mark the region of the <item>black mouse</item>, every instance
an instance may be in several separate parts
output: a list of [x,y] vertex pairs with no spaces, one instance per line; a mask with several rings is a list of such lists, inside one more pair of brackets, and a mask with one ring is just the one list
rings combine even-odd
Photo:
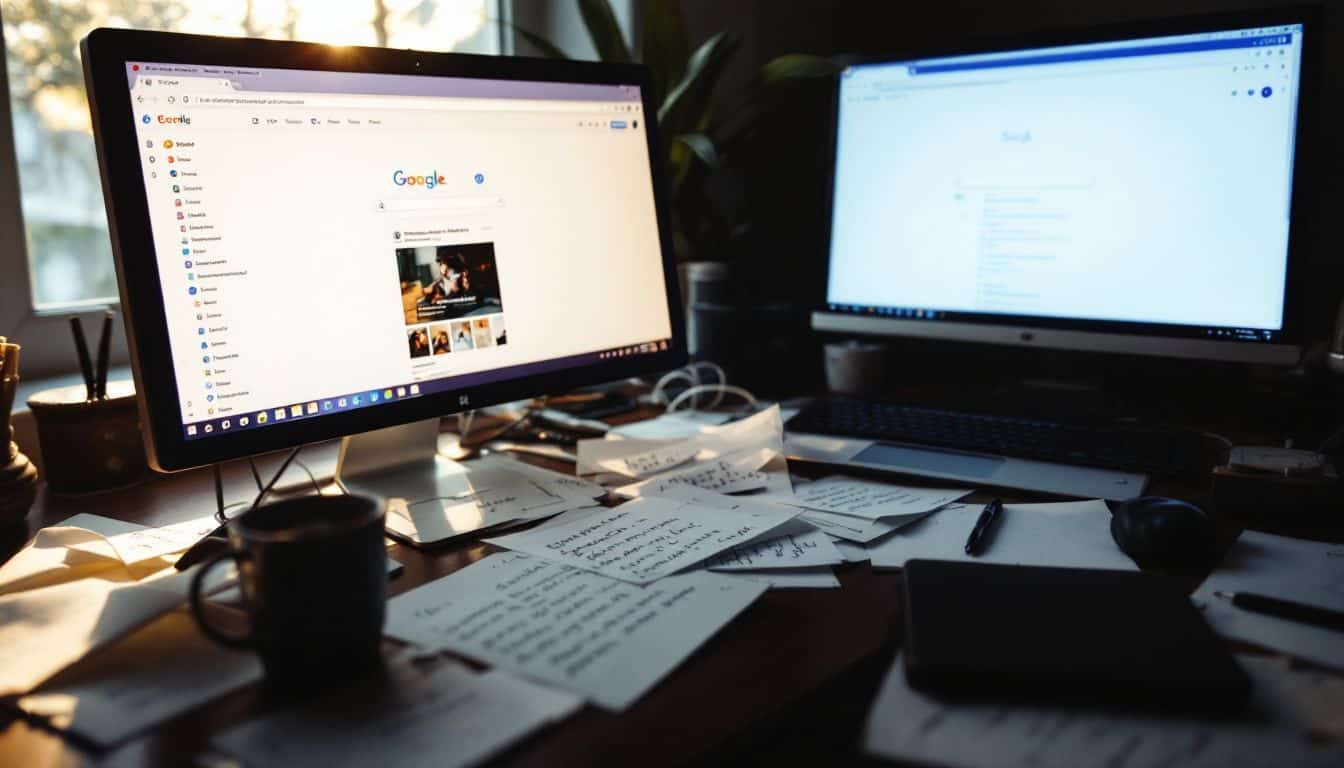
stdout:
[[1114,511],[1111,523],[1112,536],[1120,549],[1141,565],[1172,566],[1197,565],[1206,562],[1213,554],[1215,536],[1213,521],[1199,506],[1177,499],[1161,497],[1141,497],[1120,503]]

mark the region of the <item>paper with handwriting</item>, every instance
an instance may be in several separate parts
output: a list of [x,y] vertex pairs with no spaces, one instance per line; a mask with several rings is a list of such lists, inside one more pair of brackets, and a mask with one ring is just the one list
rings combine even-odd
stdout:
[[739,580],[701,570],[665,579],[643,587],[521,553],[499,553],[390,600],[386,633],[428,651],[451,650],[572,691],[605,708],[618,711],[627,708],[767,589],[765,584]]
[[745,543],[795,518],[800,510],[778,505],[756,505],[726,511],[698,503],[646,496],[571,523],[487,539],[489,543],[631,582],[643,584],[669,576],[737,544]]
[[1244,656],[1238,662],[1253,679],[1253,700],[1245,717],[1203,720],[1171,713],[1128,713],[1073,707],[985,704],[952,704],[909,687],[899,655],[881,686],[866,724],[862,748],[868,754],[908,764],[951,766],[955,768],[1113,768],[1120,765],[1126,768],[1222,768],[1226,766],[1338,766],[1344,763],[1344,746],[1317,747],[1305,737],[1295,685],[1281,678],[1298,674],[1270,660]]
[[251,768],[292,768],[298,766],[321,766],[325,768],[410,768],[415,767],[462,768],[481,764],[541,728],[571,715],[583,705],[580,698],[539,686],[498,671],[477,674],[458,663],[444,662],[430,669],[395,661],[383,678],[333,690],[295,708],[237,725],[214,737],[211,745]]
[[893,518],[873,520],[846,515],[805,509],[801,518],[832,536],[861,544],[871,543],[891,533],[914,523],[931,513]]
[[728,455],[657,475],[644,481],[617,488],[613,491],[616,495],[630,497],[663,494],[669,489],[679,486],[689,486],[723,494],[761,490],[769,486],[769,476],[760,470],[776,456],[767,449],[752,449],[747,451]]
[[830,566],[815,567],[787,570],[732,571],[716,572],[735,579],[747,580],[767,585],[772,589],[797,589],[840,588],[841,585]]
[[[741,420],[720,426],[704,427],[697,433],[684,439],[647,440],[643,439],[596,439],[579,441],[576,472],[581,475],[602,472],[615,472],[629,476],[646,476],[678,466],[692,460],[701,462],[758,449],[766,450],[767,456],[755,469],[764,464],[770,455],[783,454],[783,426],[779,407],[775,405]],[[623,461],[633,456],[644,470],[637,475]]]
[[923,514],[951,503],[971,493],[969,489],[945,489],[910,487],[840,476],[832,476],[809,483],[797,484],[794,489],[798,505],[811,509],[874,520]]

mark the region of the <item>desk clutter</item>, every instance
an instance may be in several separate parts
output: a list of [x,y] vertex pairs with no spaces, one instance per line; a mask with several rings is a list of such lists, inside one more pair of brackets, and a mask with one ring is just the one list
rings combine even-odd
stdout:
[[22,521],[35,500],[38,477],[37,468],[19,449],[12,437],[13,431],[10,421],[19,382],[20,345],[9,343],[5,337],[0,336],[0,525],[7,525]]
[[[417,525],[432,525],[434,516],[476,515],[491,526],[485,540],[499,551],[387,600],[382,664],[376,671],[303,695],[299,701],[213,734],[211,749],[249,765],[474,765],[589,706],[615,713],[631,708],[771,589],[844,589],[835,567],[866,560],[881,570],[934,560],[939,568],[1008,569],[1048,583],[1052,573],[1097,575],[1099,584],[1132,578],[1157,587],[1112,541],[1109,509],[1100,501],[990,506],[961,502],[973,489],[908,487],[852,477],[792,478],[784,461],[781,410],[774,406],[727,425],[684,420],[670,437],[625,437],[619,433],[578,443],[578,478],[494,455],[460,464],[464,485],[456,496],[413,505]],[[182,606],[200,566],[178,573],[172,563],[216,522],[208,516],[152,528],[84,513],[43,531],[0,570],[0,696],[31,718],[99,751],[114,748],[158,725],[249,685],[275,683],[255,656],[212,644]],[[1233,681],[1250,682],[1250,701],[1234,717],[1162,716],[1141,709],[1065,708],[1040,701],[967,700],[910,684],[899,655],[868,716],[862,749],[875,757],[956,765],[1104,765],[1223,764],[1340,764],[1344,726],[1338,715],[1344,682],[1267,658],[1236,656]],[[1247,532],[1193,597],[1215,632],[1338,669],[1344,654],[1344,631],[1244,611],[1216,593],[1257,592],[1344,610],[1344,548]],[[235,574],[218,569],[201,585],[212,612],[236,615]],[[483,673],[460,664],[461,657],[490,667]],[[976,641],[994,642],[994,632],[982,627]]]

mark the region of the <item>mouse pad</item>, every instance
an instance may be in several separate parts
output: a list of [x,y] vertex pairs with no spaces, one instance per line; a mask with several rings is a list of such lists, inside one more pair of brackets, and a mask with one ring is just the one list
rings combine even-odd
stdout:
[[1014,566],[913,559],[904,568],[906,673],[911,685],[926,691],[976,698],[1033,699],[1103,705],[1119,704],[1161,709],[1234,710],[1244,704],[1250,689],[1249,679],[1182,590],[1166,579],[1153,574],[1082,569]]

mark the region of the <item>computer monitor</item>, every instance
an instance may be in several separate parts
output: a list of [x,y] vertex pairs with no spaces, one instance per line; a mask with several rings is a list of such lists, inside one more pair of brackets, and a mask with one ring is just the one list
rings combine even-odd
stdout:
[[177,470],[676,367],[687,359],[662,187],[659,145],[648,72],[638,66],[457,55],[101,29],[82,41],[82,50],[113,247],[149,458],[158,470]]
[[847,66],[838,76],[834,106],[834,154],[826,304],[812,319],[819,330],[1223,361],[1294,364],[1303,344],[1300,301],[1306,246],[1302,223],[1312,212],[1310,137],[1322,31],[1309,10],[1289,9],[1039,35],[1006,43],[969,46]]

